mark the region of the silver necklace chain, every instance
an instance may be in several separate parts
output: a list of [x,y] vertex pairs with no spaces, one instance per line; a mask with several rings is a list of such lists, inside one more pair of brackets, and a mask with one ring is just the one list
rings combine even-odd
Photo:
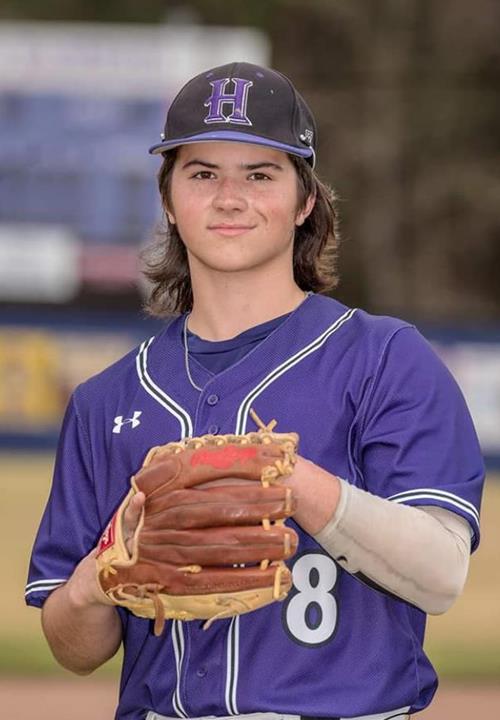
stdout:
[[[190,383],[193,388],[199,392],[203,392],[203,388],[197,385],[194,381],[191,374],[189,362],[189,351],[188,347],[187,326],[188,320],[190,316],[190,313],[188,313],[185,318],[183,326],[183,333],[184,355],[184,362],[185,366],[186,374]],[[304,300],[312,294],[312,292],[304,292]]]
[[189,381],[193,388],[199,392],[203,392],[203,389],[195,383],[190,372],[189,359],[188,341],[187,334],[187,324],[190,313],[188,313],[184,321],[183,330],[184,356],[184,361],[186,373]]

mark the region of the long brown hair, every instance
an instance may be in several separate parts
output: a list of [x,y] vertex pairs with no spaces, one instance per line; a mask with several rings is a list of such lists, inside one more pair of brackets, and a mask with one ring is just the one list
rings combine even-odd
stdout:
[[[297,212],[304,208],[307,200],[311,195],[317,197],[313,209],[302,225],[296,228],[293,255],[293,267],[295,283],[304,291],[327,292],[338,284],[336,264],[339,242],[338,220],[335,208],[335,192],[322,182],[307,162],[302,158],[292,155],[288,155],[297,173],[298,197]],[[165,213],[163,227],[159,229],[157,241],[143,253],[144,275],[152,284],[151,294],[145,304],[146,310],[153,316],[164,317],[173,313],[183,313],[192,309],[193,297],[186,249],[175,224],[170,224]],[[158,174],[158,185],[164,208],[171,207],[171,187],[172,173],[178,150],[173,150],[164,154],[164,158]]]

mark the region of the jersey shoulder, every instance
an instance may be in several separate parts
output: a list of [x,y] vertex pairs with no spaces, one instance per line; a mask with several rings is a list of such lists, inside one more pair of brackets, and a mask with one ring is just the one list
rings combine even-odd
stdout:
[[401,330],[408,329],[413,332],[403,334],[410,343],[427,343],[413,324],[400,318],[384,315],[376,315],[359,308],[351,308],[330,297],[317,295],[314,299],[316,316],[325,326],[331,324],[336,325],[343,324],[343,335],[353,349],[362,347],[366,351],[371,350],[375,356],[384,350],[391,341]]
[[74,393],[74,397],[77,404],[100,404],[105,401],[115,399],[126,394],[128,388],[136,388],[137,366],[142,351],[151,345],[164,344],[167,327],[176,318],[172,318],[157,334],[145,340],[119,359],[98,373],[92,376],[77,386]]
[[315,295],[313,298],[315,305],[315,310],[325,317],[334,321],[349,317],[353,320],[353,324],[356,328],[357,334],[361,331],[365,334],[377,334],[383,336],[384,334],[391,333],[403,327],[414,327],[411,323],[402,319],[392,316],[372,314],[360,308],[350,307],[331,297],[322,295]]
[[391,337],[403,329],[412,329],[416,332],[416,327],[411,323],[405,320],[391,316],[371,314],[364,310],[360,309],[356,309],[355,315],[353,317],[354,323],[357,333],[361,335],[365,341],[368,338],[378,339],[380,342]]

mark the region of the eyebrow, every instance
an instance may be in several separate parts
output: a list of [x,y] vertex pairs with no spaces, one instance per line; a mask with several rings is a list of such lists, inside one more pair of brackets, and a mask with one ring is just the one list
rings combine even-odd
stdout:
[[[283,167],[277,163],[271,162],[257,162],[259,163],[242,164],[240,165],[241,169],[248,171],[253,171],[267,168],[282,171]],[[189,161],[182,166],[182,169],[186,169],[195,165],[200,165],[203,167],[210,169],[219,169],[218,165],[207,161],[195,158]]]

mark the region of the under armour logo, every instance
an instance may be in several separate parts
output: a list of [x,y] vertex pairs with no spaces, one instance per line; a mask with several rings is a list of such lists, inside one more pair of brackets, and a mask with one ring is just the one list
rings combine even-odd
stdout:
[[[243,125],[252,125],[252,123],[246,114],[248,98],[248,91],[254,82],[239,78],[223,78],[210,82],[212,89],[212,94],[204,104],[209,109],[209,113],[203,121],[208,124],[222,122]],[[232,112],[228,115],[222,112],[223,106],[228,104],[232,107]],[[234,93],[226,92],[226,87],[231,80],[234,85]]]
[[140,423],[139,417],[140,417],[143,411],[134,411],[132,418],[125,418],[121,415],[114,418],[114,422],[113,433],[119,434],[123,426],[127,424],[130,424],[132,428],[136,428]]

